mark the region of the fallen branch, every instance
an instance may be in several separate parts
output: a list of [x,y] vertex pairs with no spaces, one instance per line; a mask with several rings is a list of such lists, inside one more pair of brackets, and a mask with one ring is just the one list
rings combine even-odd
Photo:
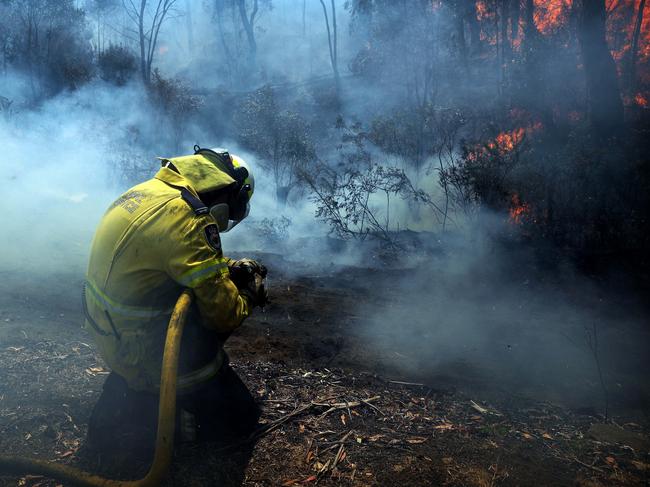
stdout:
[[588,464],[579,460],[579,459],[573,455],[572,460],[581,465],[595,471],[600,473],[603,474],[605,473],[603,469]]

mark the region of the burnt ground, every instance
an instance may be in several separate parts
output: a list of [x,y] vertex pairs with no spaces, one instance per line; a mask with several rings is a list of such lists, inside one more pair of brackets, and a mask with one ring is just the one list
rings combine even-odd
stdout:
[[[286,263],[279,256],[261,255],[271,267],[271,303],[263,313],[256,313],[229,341],[227,347],[234,367],[263,407],[261,430],[252,441],[226,448],[222,445],[184,445],[177,447],[168,485],[469,485],[473,486],[512,485],[649,485],[650,467],[645,370],[637,370],[638,362],[619,373],[609,372],[606,378],[616,384],[609,391],[610,408],[606,419],[597,401],[586,401],[582,394],[566,395],[561,381],[545,386],[543,381],[533,382],[529,390],[488,363],[483,371],[468,361],[454,359],[426,368],[430,358],[413,349],[386,346],[385,341],[370,341],[364,323],[368,308],[397,305],[401,297],[386,292],[405,271],[375,270],[334,266],[317,272]],[[82,329],[78,292],[82,280],[80,273],[50,274],[45,278],[6,271],[0,277],[0,451],[80,465],[114,476],[136,476],[147,469],[144,465],[127,472],[83,458],[83,445],[88,418],[108,372]],[[0,485],[55,486],[60,483],[28,475],[19,479],[0,477]],[[587,307],[614,305],[591,295],[573,297]],[[598,391],[598,382],[590,379],[585,387]],[[634,335],[644,351],[646,335]],[[535,304],[525,313],[535,316]]]

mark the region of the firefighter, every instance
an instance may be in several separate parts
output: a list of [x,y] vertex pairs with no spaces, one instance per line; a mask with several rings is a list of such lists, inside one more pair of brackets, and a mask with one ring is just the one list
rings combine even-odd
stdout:
[[192,440],[217,436],[223,439],[249,432],[257,423],[259,411],[250,393],[229,366],[223,343],[256,306],[264,306],[267,296],[264,287],[266,268],[253,260],[245,259],[235,261],[224,257],[219,234],[229,231],[248,215],[255,179],[244,161],[222,149],[205,149],[195,146],[195,154],[162,160],[162,167],[153,178],[128,190],[112,204],[102,218],[93,240],[83,298],[85,326],[95,340],[100,354],[111,370],[89,423],[88,444],[92,448],[142,454],[144,460],[151,454],[154,440],[163,348],[170,313],[183,288],[193,289],[195,303],[182,338],[178,382],[178,425],[181,439]]

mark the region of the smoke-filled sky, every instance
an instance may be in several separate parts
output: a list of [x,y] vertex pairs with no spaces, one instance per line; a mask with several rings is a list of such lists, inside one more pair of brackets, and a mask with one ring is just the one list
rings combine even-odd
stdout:
[[[372,86],[351,76],[351,68],[369,33],[354,29],[343,1],[337,1],[339,64],[343,85],[339,110],[324,110],[317,97],[327,90],[317,83],[332,78],[327,36],[320,2],[293,0],[262,1],[257,27],[258,69],[248,73],[242,60],[247,40],[234,27],[232,12],[220,20],[237,62],[226,64],[212,1],[183,0],[162,30],[153,65],[165,76],[181,78],[202,101],[200,112],[182,120],[181,140],[173,142],[165,117],[153,108],[138,76],[122,87],[95,78],[74,90],[67,89],[35,101],[33,85],[25,72],[8,68],[0,74],[0,95],[13,103],[0,113],[0,173],[2,229],[0,236],[0,272],[15,272],[83,275],[94,228],[107,206],[135,180],[152,176],[159,167],[155,157],[187,154],[194,144],[225,147],[243,156],[255,170],[257,185],[250,218],[223,239],[225,251],[285,251],[288,258],[320,264],[387,265],[367,257],[374,247],[354,240],[345,252],[326,245],[327,226],[315,217],[315,206],[305,187],[295,191],[286,207],[276,201],[272,174],[262,169],[260,156],[234,142],[235,130],[220,130],[230,117],[238,96],[267,84],[276,87],[292,110],[308,115],[315,126],[319,159],[328,159],[337,154],[336,113],[367,124],[378,110],[400,107],[408,90],[418,93],[422,61],[417,52],[390,52],[396,71],[382,74],[389,82]],[[576,400],[598,405],[600,390],[595,378],[593,359],[585,347],[584,334],[597,321],[607,346],[603,353],[613,386],[642,395],[648,393],[636,383],[649,339],[642,326],[643,316],[636,308],[606,310],[599,304],[598,289],[566,264],[556,281],[538,283],[539,273],[522,270],[530,264],[530,255],[513,255],[489,239],[506,224],[507,216],[485,210],[469,221],[459,214],[451,236],[428,233],[420,237],[429,247],[444,251],[434,259],[425,252],[403,255],[398,263],[406,268],[404,279],[376,291],[390,295],[385,308],[370,308],[361,302],[359,312],[366,317],[357,331],[373,346],[386,351],[386,360],[402,372],[434,377],[451,364],[465,364],[467,372],[459,381],[471,383],[472,376],[499,375],[505,390],[535,394],[535,388],[558,398],[572,389]],[[100,15],[88,8],[88,40],[95,47],[117,43],[135,47],[129,39],[130,22],[117,1],[114,9]],[[485,78],[477,77],[471,86],[453,70],[432,89],[437,107],[450,108],[456,101],[457,86],[489,105],[495,97],[494,72],[487,68]],[[390,206],[395,229],[437,230],[425,212],[397,198]],[[265,241],[258,231],[260,220],[286,215],[292,222],[280,244]],[[436,181],[424,167],[408,173],[422,180],[419,186],[439,197]],[[453,39],[439,45],[437,69],[446,74]],[[399,157],[373,146],[369,149],[377,160],[390,165],[400,164]],[[434,21],[442,37],[454,20],[443,12]],[[558,13],[540,8],[537,23]],[[637,340],[622,339],[617,330],[624,328]],[[410,30],[395,31],[395,38],[409,38]],[[168,153],[176,144],[180,153]]]

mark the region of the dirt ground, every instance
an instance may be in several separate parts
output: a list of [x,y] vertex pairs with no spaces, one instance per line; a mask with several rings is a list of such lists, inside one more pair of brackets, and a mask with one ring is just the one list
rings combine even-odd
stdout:
[[[431,369],[423,367],[423,359],[399,368],[384,346],[369,343],[359,324],[364,318],[357,303],[385,305],[386,290],[401,272],[332,266],[318,272],[293,265],[291,274],[285,272],[286,262],[277,255],[257,255],[270,265],[272,304],[250,319],[226,344],[234,368],[263,407],[260,429],[255,437],[238,445],[185,445],[177,447],[167,486],[247,485],[251,486],[336,485],[468,485],[472,486],[515,485],[648,485],[650,478],[650,448],[644,373],[621,375],[618,385],[636,400],[619,400],[615,389],[611,394],[612,413],[607,419],[594,407],[580,407],[540,390],[538,395],[509,393],[507,378],[484,378],[463,362]],[[0,448],[3,452],[86,466],[110,474],[100,462],[93,464],[81,457],[88,418],[108,372],[81,326],[79,295],[82,277],[78,272],[35,278],[10,271],[0,274]],[[35,475],[18,478],[0,477],[0,485],[53,487],[61,484]],[[394,353],[401,357],[408,352],[400,349]]]

